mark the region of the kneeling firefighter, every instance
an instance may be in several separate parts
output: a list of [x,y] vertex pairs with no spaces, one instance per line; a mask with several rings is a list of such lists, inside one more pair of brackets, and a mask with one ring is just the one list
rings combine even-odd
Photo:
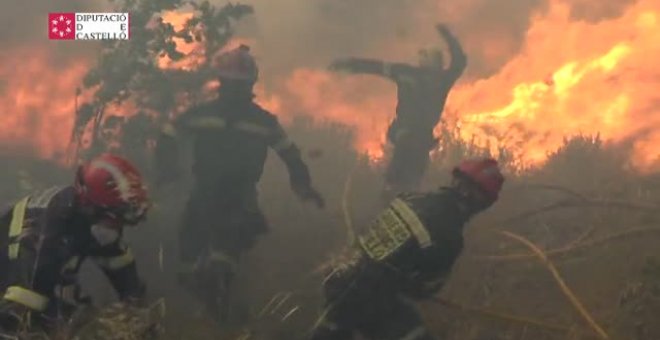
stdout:
[[335,266],[324,283],[326,309],[313,331],[312,340],[350,340],[358,332],[367,339],[380,340],[408,339],[413,340],[429,340],[433,338],[423,324],[413,303],[415,299],[430,298],[440,290],[463,247],[463,226],[471,217],[489,207],[497,200],[504,179],[495,160],[491,159],[465,160],[453,170],[453,180],[451,185],[430,193],[418,194],[400,194],[375,220],[366,231],[358,237],[358,244],[345,254],[344,261]]
[[90,299],[82,294],[77,278],[78,269],[86,258],[92,259],[104,272],[121,300],[131,303],[140,303],[145,296],[145,286],[138,276],[135,260],[130,250],[122,241],[122,233],[124,225],[135,225],[143,220],[149,206],[146,190],[139,172],[127,161],[114,155],[105,154],[79,167],[74,185],[53,188],[33,194],[20,200],[0,217],[0,266],[3,295],[0,301],[0,327],[4,333],[16,333],[32,329],[36,329],[47,332],[55,326],[54,321],[67,320],[81,304],[91,303]]

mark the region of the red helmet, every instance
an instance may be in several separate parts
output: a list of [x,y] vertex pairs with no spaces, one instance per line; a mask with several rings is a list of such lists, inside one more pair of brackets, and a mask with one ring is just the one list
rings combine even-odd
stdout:
[[504,178],[501,172],[497,160],[490,158],[485,158],[483,159],[471,159],[462,161],[460,164],[453,169],[453,175],[467,177],[479,186],[489,199],[493,201],[497,200],[501,189],[504,182]]
[[149,207],[149,202],[145,185],[139,172],[130,162],[120,157],[110,154],[104,154],[79,167],[75,184],[76,191],[82,204],[95,207],[104,215],[117,222],[128,224],[136,224],[144,218]]
[[257,80],[259,71],[255,60],[251,54],[249,46],[245,45],[240,45],[239,47],[221,54],[216,60],[219,78],[224,79],[247,81],[253,83]]

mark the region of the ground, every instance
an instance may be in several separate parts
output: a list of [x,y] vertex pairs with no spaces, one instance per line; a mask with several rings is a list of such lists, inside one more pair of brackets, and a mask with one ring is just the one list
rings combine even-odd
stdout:
[[[660,250],[657,246],[660,199],[660,182],[654,174],[639,174],[627,166],[624,150],[604,146],[594,139],[578,137],[553,156],[543,168],[520,174],[509,174],[500,201],[489,211],[470,222],[466,230],[466,248],[439,299],[420,305],[433,333],[448,339],[474,340],[511,339],[582,339],[599,338],[594,327],[600,327],[611,339],[660,339],[660,326],[655,322],[660,306]],[[299,124],[292,128],[292,134],[304,150],[323,150],[322,154],[308,159],[315,182],[326,197],[329,206],[322,212],[298,202],[290,192],[284,166],[271,154],[261,185],[261,204],[271,223],[271,230],[244,260],[237,284],[237,300],[242,302],[241,315],[248,319],[253,339],[295,339],[311,326],[315,319],[320,297],[318,286],[322,279],[313,271],[331,254],[346,245],[347,233],[345,214],[347,206],[356,229],[378,211],[382,168],[359,157],[352,151],[348,134],[334,127],[315,127]],[[220,333],[211,322],[198,313],[199,308],[175,281],[176,257],[175,231],[188,188],[186,181],[153,194],[156,206],[146,225],[128,231],[127,236],[139,260],[139,266],[149,285],[150,297],[165,297],[167,306],[166,339],[238,339],[244,328],[236,327],[229,335]],[[6,156],[6,168],[1,174],[0,199],[7,202],[28,189],[18,184],[19,173],[37,187],[71,180],[70,172],[52,164]],[[561,289],[546,265],[521,243],[502,234],[503,230],[522,236],[546,252],[561,278],[595,324],[590,325]],[[461,155],[451,158],[437,156],[424,186],[429,190],[445,182],[450,167]],[[94,292],[99,303],[111,301],[113,296],[97,271],[86,269],[85,276],[87,287]],[[272,298],[287,296],[277,310],[260,313]],[[347,192],[344,185],[351,172],[354,180]]]

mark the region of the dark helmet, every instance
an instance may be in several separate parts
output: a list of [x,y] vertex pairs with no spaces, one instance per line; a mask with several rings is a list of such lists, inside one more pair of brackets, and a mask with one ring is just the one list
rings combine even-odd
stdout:
[[258,78],[259,70],[254,58],[250,53],[250,48],[246,45],[240,45],[239,47],[221,54],[216,60],[218,75],[220,79],[245,81],[251,83],[255,83]]

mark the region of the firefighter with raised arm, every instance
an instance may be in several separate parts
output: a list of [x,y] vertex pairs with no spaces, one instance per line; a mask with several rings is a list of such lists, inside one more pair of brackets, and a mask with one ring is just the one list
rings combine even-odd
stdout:
[[274,150],[287,167],[293,191],[304,201],[310,201],[320,207],[324,205],[322,197],[313,187],[308,168],[302,159],[299,149],[289,138],[275,116],[254,102],[253,86],[257,80],[258,68],[247,46],[243,45],[219,56],[217,68],[221,85],[216,99],[189,110],[164,128],[156,149],[156,164],[160,182],[165,183],[174,180],[179,172],[176,135],[187,135],[193,139],[193,174],[195,183],[183,216],[179,239],[180,255],[187,268],[181,278],[187,285],[200,294],[209,312],[220,321],[227,317],[227,293],[240,256],[252,247],[259,235],[267,231],[267,222],[258,205],[257,184],[261,177],[269,148]]
[[453,180],[450,186],[429,193],[419,194],[402,194],[393,200],[358,238],[357,244],[344,255],[343,260],[335,263],[324,283],[326,307],[311,336],[312,340],[352,340],[357,332],[367,339],[376,340],[430,340],[434,337],[428,332],[416,310],[412,301],[431,297],[441,289],[453,265],[463,249],[463,228],[472,216],[490,207],[497,199],[504,180],[496,161],[492,159],[473,159],[464,161],[453,170]]
[[80,305],[91,302],[82,293],[77,278],[77,273],[83,261],[88,258],[92,260],[102,269],[122,301],[141,303],[145,296],[145,286],[139,277],[132,253],[122,240],[123,226],[140,223],[144,218],[149,206],[146,189],[139,173],[128,161],[113,155],[105,154],[79,167],[74,185],[53,188],[27,196],[16,203],[0,217],[1,237],[2,286],[4,293],[0,302],[0,328],[3,333],[18,333],[32,328],[48,332],[54,325],[53,320],[67,320]]
[[388,141],[393,145],[393,154],[386,173],[386,191],[392,194],[417,189],[429,163],[429,152],[437,143],[433,131],[440,119],[450,90],[466,68],[467,60],[459,42],[446,26],[438,24],[437,29],[447,43],[451,60],[446,69],[442,52],[434,49],[420,51],[419,65],[411,65],[403,63],[393,63],[371,59],[355,58],[340,59],[331,64],[330,69],[332,70],[357,74],[367,74],[385,77],[397,85],[397,100],[396,115],[387,132]]

